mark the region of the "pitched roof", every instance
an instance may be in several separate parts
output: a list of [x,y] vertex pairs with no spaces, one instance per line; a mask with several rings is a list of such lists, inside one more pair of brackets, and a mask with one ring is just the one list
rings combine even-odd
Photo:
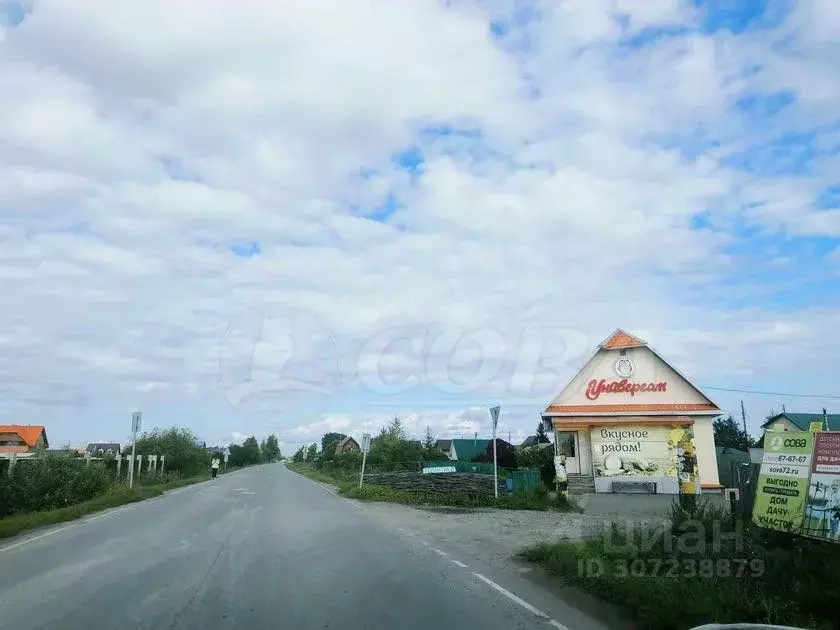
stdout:
[[783,418],[788,420],[798,428],[803,431],[808,431],[812,422],[823,422],[828,425],[823,427],[824,430],[835,431],[840,431],[840,414],[828,414],[824,416],[822,413],[791,413],[785,412],[771,417],[762,424],[763,429],[779,419]]
[[648,344],[644,341],[631,335],[620,329],[618,329],[603,342],[601,343],[599,347],[607,349],[617,349],[644,346]]
[[336,445],[335,452],[340,454],[349,446],[353,445],[355,448],[360,449],[358,442],[351,436],[346,436]]
[[[582,369],[581,372],[595,359],[602,350],[614,350],[627,348],[644,347],[656,358],[674,372],[706,401],[702,403],[674,404],[631,404],[593,405],[589,404],[563,405],[556,404],[557,397],[544,409],[543,414],[558,415],[592,415],[626,413],[665,413],[686,412],[707,415],[719,415],[722,411],[711,399],[675,367],[645,341],[618,328],[605,341],[601,343]],[[574,378],[563,391],[569,388],[574,381]]]
[[444,451],[450,451],[452,444],[452,439],[439,439],[435,441],[437,446]]
[[470,461],[477,455],[485,453],[490,442],[488,439],[452,439],[452,446],[459,461]]
[[48,446],[47,438],[46,434],[45,427],[41,425],[0,425],[0,433],[17,433],[27,446],[32,447],[36,445],[39,439],[43,434],[44,445]]

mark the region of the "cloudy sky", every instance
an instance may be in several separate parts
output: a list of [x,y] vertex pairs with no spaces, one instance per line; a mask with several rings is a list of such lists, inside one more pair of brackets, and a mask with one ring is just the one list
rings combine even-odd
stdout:
[[[440,438],[488,434],[487,405],[503,404],[502,432],[520,438],[533,430],[540,410],[568,381],[597,344],[618,327],[641,336],[701,386],[839,397],[840,246],[840,4],[830,0],[544,0],[381,0],[119,0],[0,1],[0,422],[46,424],[52,445],[127,438],[132,409],[142,409],[145,427],[187,425],[210,443],[275,432],[288,449],[332,429],[357,433],[397,414],[418,438],[428,424]],[[840,411],[840,398],[789,397],[706,390],[725,410],[736,412],[743,398],[753,432],[769,410]]]

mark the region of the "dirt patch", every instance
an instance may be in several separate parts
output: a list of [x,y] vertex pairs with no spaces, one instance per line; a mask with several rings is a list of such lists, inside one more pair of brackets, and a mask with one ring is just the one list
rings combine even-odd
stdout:
[[363,507],[366,513],[389,526],[407,531],[431,541],[444,548],[461,549],[491,565],[515,571],[523,566],[516,556],[523,547],[547,540],[566,539],[581,539],[590,529],[590,519],[584,514],[575,513],[526,511],[479,508],[425,507],[413,507],[396,504],[365,502]]

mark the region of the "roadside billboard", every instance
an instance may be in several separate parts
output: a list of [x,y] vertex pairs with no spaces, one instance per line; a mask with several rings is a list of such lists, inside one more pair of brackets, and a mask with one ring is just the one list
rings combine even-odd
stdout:
[[814,434],[806,431],[765,432],[765,448],[756,490],[756,495],[753,510],[753,522],[757,525],[766,528],[798,534],[802,528],[808,494],[808,485],[810,475]]
[[810,482],[808,488],[807,504],[802,532],[805,535],[835,542],[840,541],[840,432],[817,432],[814,437],[814,442]]
[[698,466],[692,426],[612,425],[614,426],[596,427],[591,430],[592,462],[596,477],[667,477],[675,480],[680,493],[693,494],[698,491]]

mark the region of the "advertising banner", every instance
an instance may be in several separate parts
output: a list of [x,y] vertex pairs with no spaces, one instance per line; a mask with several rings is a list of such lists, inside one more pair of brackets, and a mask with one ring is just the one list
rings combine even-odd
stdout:
[[807,505],[802,532],[805,535],[835,542],[840,541],[840,432],[817,432],[814,437],[814,441],[810,483],[808,489]]
[[808,481],[811,471],[812,450],[814,433],[806,432],[783,431],[785,432],[766,432],[765,437],[765,448],[758,480],[753,511],[753,522],[761,527],[794,533],[798,533],[802,528],[808,492]]
[[698,469],[693,431],[690,426],[683,427],[639,425],[621,425],[592,428],[591,435],[593,465],[596,476],[606,477],[625,476],[654,477],[667,477],[677,479],[681,493],[693,494],[697,492]]

